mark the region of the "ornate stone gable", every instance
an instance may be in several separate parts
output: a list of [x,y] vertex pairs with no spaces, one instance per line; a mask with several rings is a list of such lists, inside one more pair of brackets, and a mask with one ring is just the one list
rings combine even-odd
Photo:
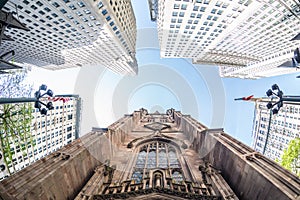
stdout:
[[[144,109],[140,109],[139,114],[132,114],[140,120],[132,120],[137,122],[126,132],[128,140],[124,139],[124,143],[113,145],[118,146],[120,152],[127,151],[131,155],[127,162],[123,163],[124,169],[111,171],[113,174],[113,179],[103,178],[110,181],[99,183],[97,192],[90,193],[88,199],[186,199],[221,199],[225,197],[220,191],[225,191],[227,199],[238,199],[235,195],[221,175],[219,171],[215,169],[208,163],[201,159],[194,150],[190,148],[192,144],[188,140],[188,138],[175,121],[175,112],[172,108],[165,114],[156,113],[150,114]],[[90,187],[95,184],[94,180],[100,175],[96,173],[86,187]],[[113,157],[110,163],[118,163]],[[116,138],[112,138],[112,141],[120,141]],[[107,131],[115,134],[116,135],[115,131]],[[128,148],[122,150],[125,145]]]

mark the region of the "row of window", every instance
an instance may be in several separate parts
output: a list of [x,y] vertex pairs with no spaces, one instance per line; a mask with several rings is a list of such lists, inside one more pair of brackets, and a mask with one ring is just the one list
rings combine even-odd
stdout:
[[[44,24],[51,27],[52,25],[49,23],[45,23],[45,20],[42,19],[45,18],[50,21],[54,20],[53,23],[57,25],[60,23],[54,19],[60,17],[55,13],[51,13],[51,15],[48,15],[44,17],[41,17],[40,21]],[[56,38],[53,34],[54,38],[53,40],[50,35],[51,34],[53,33],[49,30],[46,31],[46,30],[42,25],[40,28],[48,33],[44,36],[48,36],[50,40],[47,42],[52,43],[52,41],[60,43],[57,39],[62,40],[64,39],[57,37]],[[59,9],[60,5],[56,2],[52,3],[52,5],[60,12],[67,15],[67,11],[63,8]],[[40,10],[37,14],[41,15],[45,15],[46,13],[44,12],[50,12],[51,10],[50,8],[37,3],[40,6],[44,6],[43,10]],[[54,31],[64,35],[64,31],[59,31],[58,27],[53,27]],[[38,24],[31,21],[29,20],[31,19],[26,19],[26,21],[34,25],[39,26]],[[33,3],[30,8],[33,11],[37,9],[37,8]],[[90,10],[86,9],[82,11],[86,14],[90,14]],[[82,7],[86,7],[85,6],[81,1],[77,4]],[[66,21],[61,18],[59,18],[59,22],[64,23]],[[32,12],[28,10],[23,11],[29,15]],[[37,18],[35,19],[39,18],[36,14],[32,14],[32,17]],[[83,14],[79,11],[77,11],[77,15],[81,16]],[[75,25],[79,24],[79,22],[75,20],[74,21]],[[28,5],[29,3],[28,1],[24,1],[25,5]],[[73,19],[73,15],[68,15],[68,17]],[[65,30],[65,32],[70,33],[72,32],[69,30]],[[20,5],[19,4],[19,9],[23,9],[24,8]],[[67,27],[71,27],[71,25],[67,23],[66,25]],[[60,27],[61,29],[65,29],[65,27],[61,25]],[[83,21],[85,22],[88,20],[85,18],[83,18]],[[36,29],[34,31],[39,33],[40,31]],[[69,38],[71,36],[65,35],[65,37]],[[77,31],[76,29],[72,28],[73,31]],[[74,5],[69,8],[73,8],[74,10]],[[70,34],[74,36],[75,38],[75,34]],[[82,25],[80,26],[84,29]],[[30,39],[34,39],[36,38],[32,38]],[[69,42],[63,41],[67,43]],[[31,27],[28,28],[32,29]],[[90,26],[92,26],[91,23]],[[45,34],[44,33],[40,33],[43,34]],[[24,16],[19,16],[22,17]],[[96,17],[91,17],[94,18]]]
[[[267,5],[261,7],[265,8],[269,7],[268,12],[267,10],[262,12],[258,11],[251,17],[249,17],[248,21],[249,23],[245,23],[240,25],[237,29],[238,31],[233,31],[238,34],[236,34],[232,37],[230,41],[229,41],[220,47],[224,47],[223,48],[227,46],[231,43],[233,43],[237,40],[244,40],[242,37],[245,39],[244,45],[234,46],[233,48],[240,51],[247,50],[251,54],[257,55],[263,57],[268,55],[268,59],[272,59],[269,55],[274,56],[274,46],[278,49],[283,49],[288,48],[288,43],[283,41],[289,41],[287,32],[289,32],[289,29],[285,30],[285,26],[281,23],[279,19],[275,22],[271,22],[274,20],[271,16],[272,13],[277,16],[279,13],[275,14],[273,7],[275,6],[265,6]],[[257,19],[253,23],[249,22],[254,19],[255,18]],[[281,29],[278,33],[277,32],[277,28]],[[278,27],[282,25],[282,28]],[[270,17],[268,20],[267,16]],[[240,30],[245,30],[241,32]],[[251,38],[248,36],[251,35]],[[268,15],[265,13],[269,13]],[[248,47],[251,46],[251,48]]]

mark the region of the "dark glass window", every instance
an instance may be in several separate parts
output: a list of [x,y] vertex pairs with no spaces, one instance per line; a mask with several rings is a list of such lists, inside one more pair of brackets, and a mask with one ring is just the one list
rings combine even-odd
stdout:
[[103,15],[106,15],[108,12],[105,8],[102,12]]

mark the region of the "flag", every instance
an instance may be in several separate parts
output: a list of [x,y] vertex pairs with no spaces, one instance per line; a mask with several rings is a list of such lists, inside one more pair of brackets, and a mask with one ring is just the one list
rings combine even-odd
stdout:
[[251,95],[251,96],[239,98],[235,98],[234,100],[242,100],[247,101],[251,99],[254,95]]
[[53,98],[49,97],[48,96],[48,100],[51,101],[55,102],[58,101],[63,101],[63,103],[65,103],[70,100],[70,98],[62,97],[51,97]]

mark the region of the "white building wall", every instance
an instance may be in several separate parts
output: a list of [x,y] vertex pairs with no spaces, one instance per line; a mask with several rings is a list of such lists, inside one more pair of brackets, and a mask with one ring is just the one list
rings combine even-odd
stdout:
[[267,102],[257,102],[256,105],[255,117],[253,129],[253,140],[252,147],[259,152],[274,160],[276,159],[280,161],[283,153],[283,150],[287,148],[290,141],[296,138],[300,138],[300,104],[294,104],[284,103],[284,106],[280,110],[278,114],[271,116],[271,121],[268,139],[267,138],[268,131],[269,127],[270,111],[266,107]]
[[[41,115],[39,111],[33,108],[32,113],[33,116],[31,128],[31,137],[27,140],[30,141],[28,145],[24,145],[23,147],[18,145],[18,138],[13,139],[11,136],[9,139],[10,143],[10,150],[13,154],[12,158],[12,162],[9,162],[7,166],[6,165],[3,158],[0,159],[0,165],[5,165],[5,170],[0,171],[0,180],[2,180],[15,172],[20,170],[26,167],[32,163],[57,150],[71,142],[77,138],[77,134],[79,124],[77,124],[77,112],[80,112],[80,107],[77,106],[78,101],[80,101],[79,97],[65,97],[71,99],[67,102],[59,101],[53,102],[54,110],[48,111],[46,115]],[[1,155],[3,155],[3,151],[0,151]],[[9,168],[9,172],[7,168],[7,167]],[[31,105],[34,107],[34,104]]]

